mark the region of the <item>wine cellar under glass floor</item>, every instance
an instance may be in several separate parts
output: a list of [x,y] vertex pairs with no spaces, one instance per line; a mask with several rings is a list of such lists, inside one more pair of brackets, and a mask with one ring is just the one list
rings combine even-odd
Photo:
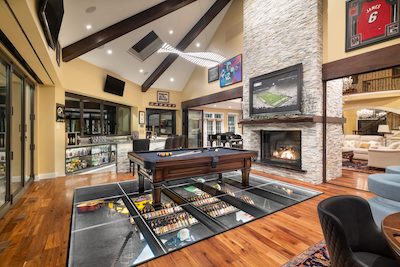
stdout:
[[75,189],[68,261],[68,266],[130,266],[139,264],[244,224],[251,221],[296,204],[320,194],[319,192],[254,175],[250,176],[250,186],[244,187],[241,183],[241,174],[237,172],[224,173],[221,179],[217,175],[213,176],[192,178],[166,183],[161,190],[161,203],[153,203],[151,184],[146,180],[145,187],[145,192],[139,194],[137,180],[89,187]]

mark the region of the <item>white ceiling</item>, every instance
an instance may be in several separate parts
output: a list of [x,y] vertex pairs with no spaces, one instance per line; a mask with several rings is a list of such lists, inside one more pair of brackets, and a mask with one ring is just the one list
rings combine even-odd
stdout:
[[[175,47],[213,4],[217,0],[199,0],[129,33],[83,55],[80,58],[88,62],[117,74],[141,86],[149,76],[168,55],[155,53],[143,62],[140,61],[128,53],[128,49],[153,30],[163,41]],[[64,47],[113,24],[162,2],[158,0],[135,1],[125,0],[112,1],[108,0],[64,0],[65,13],[59,38],[61,46]],[[196,66],[182,59],[178,58],[151,87],[181,91],[184,87]],[[198,37],[185,51],[205,51],[218,27],[225,15],[230,5],[229,3],[213,20]],[[96,5],[96,11],[92,13],[85,13],[86,8]],[[92,25],[92,30],[85,29],[88,24]],[[112,49],[112,55],[107,54],[108,49]],[[200,48],[196,47],[196,42],[200,42]],[[173,35],[168,34],[170,30],[174,31]],[[143,74],[138,71],[144,69]],[[174,82],[169,81],[172,76]]]
[[227,101],[220,102],[213,104],[205,105],[197,107],[199,108],[208,108],[221,109],[240,110],[242,109],[242,99],[238,98],[239,99],[235,99]]

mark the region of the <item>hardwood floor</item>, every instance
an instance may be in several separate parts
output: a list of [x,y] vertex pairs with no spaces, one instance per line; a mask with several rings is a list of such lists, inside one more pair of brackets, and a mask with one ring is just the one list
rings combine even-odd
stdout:
[[[273,214],[195,244],[144,264],[141,266],[265,266],[280,266],[323,238],[316,209],[317,204],[322,200],[330,196],[348,194],[369,198],[372,194],[364,191],[342,187],[332,184],[314,185],[253,171],[253,173],[307,187],[324,192],[324,194]],[[79,176],[72,176],[40,181],[33,184],[19,201],[0,221],[0,266],[65,266],[68,248],[73,189],[79,187],[132,179],[130,174],[119,175],[108,173]]]
[[342,177],[335,179],[332,180],[327,183],[332,184],[356,189],[361,190],[368,191],[368,177],[369,173],[365,173],[359,172],[343,169],[342,176]]

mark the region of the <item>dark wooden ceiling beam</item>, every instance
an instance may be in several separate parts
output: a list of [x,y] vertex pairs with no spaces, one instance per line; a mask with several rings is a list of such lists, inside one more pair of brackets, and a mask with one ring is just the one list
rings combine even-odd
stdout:
[[183,7],[196,1],[197,0],[168,0],[134,15],[115,24],[93,34],[62,49],[62,53],[63,61],[67,62],[84,54],[103,45],[128,33],[145,25],[162,17]]
[[[199,35],[207,26],[222,10],[231,0],[216,0],[215,2],[205,14],[196,24],[186,35],[179,43],[176,47],[177,49],[182,51],[186,49]],[[142,85],[142,92],[146,92],[160,77],[172,64],[176,60],[178,56],[175,54],[169,54],[165,59],[149,77]]]
[[392,46],[387,47],[339,60],[323,64],[322,69],[322,77],[324,81],[326,81],[345,77],[353,75],[376,71],[400,65],[400,43]]

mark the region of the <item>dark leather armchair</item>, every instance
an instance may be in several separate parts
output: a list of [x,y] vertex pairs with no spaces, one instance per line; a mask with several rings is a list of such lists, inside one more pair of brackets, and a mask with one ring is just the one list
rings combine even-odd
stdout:
[[175,136],[173,139],[173,149],[179,149],[180,147],[180,136]]
[[318,212],[323,232],[333,267],[364,267],[368,266],[379,267],[399,267],[400,264],[396,262],[391,250],[388,244],[373,219],[371,211],[368,202],[360,197],[352,196],[337,196],[325,200],[319,203],[318,208]]
[[[133,142],[133,152],[144,151],[149,151],[150,145],[150,140],[148,139],[134,139]],[[133,166],[133,162],[131,161],[130,161],[130,171],[132,172],[136,171],[135,170]]]
[[173,144],[174,140],[174,137],[168,137],[166,140],[164,149],[166,150],[173,149],[173,145],[175,144]]
[[180,148],[185,148],[186,146],[186,136],[185,135],[181,135],[179,138],[181,139],[179,139],[180,141]]

